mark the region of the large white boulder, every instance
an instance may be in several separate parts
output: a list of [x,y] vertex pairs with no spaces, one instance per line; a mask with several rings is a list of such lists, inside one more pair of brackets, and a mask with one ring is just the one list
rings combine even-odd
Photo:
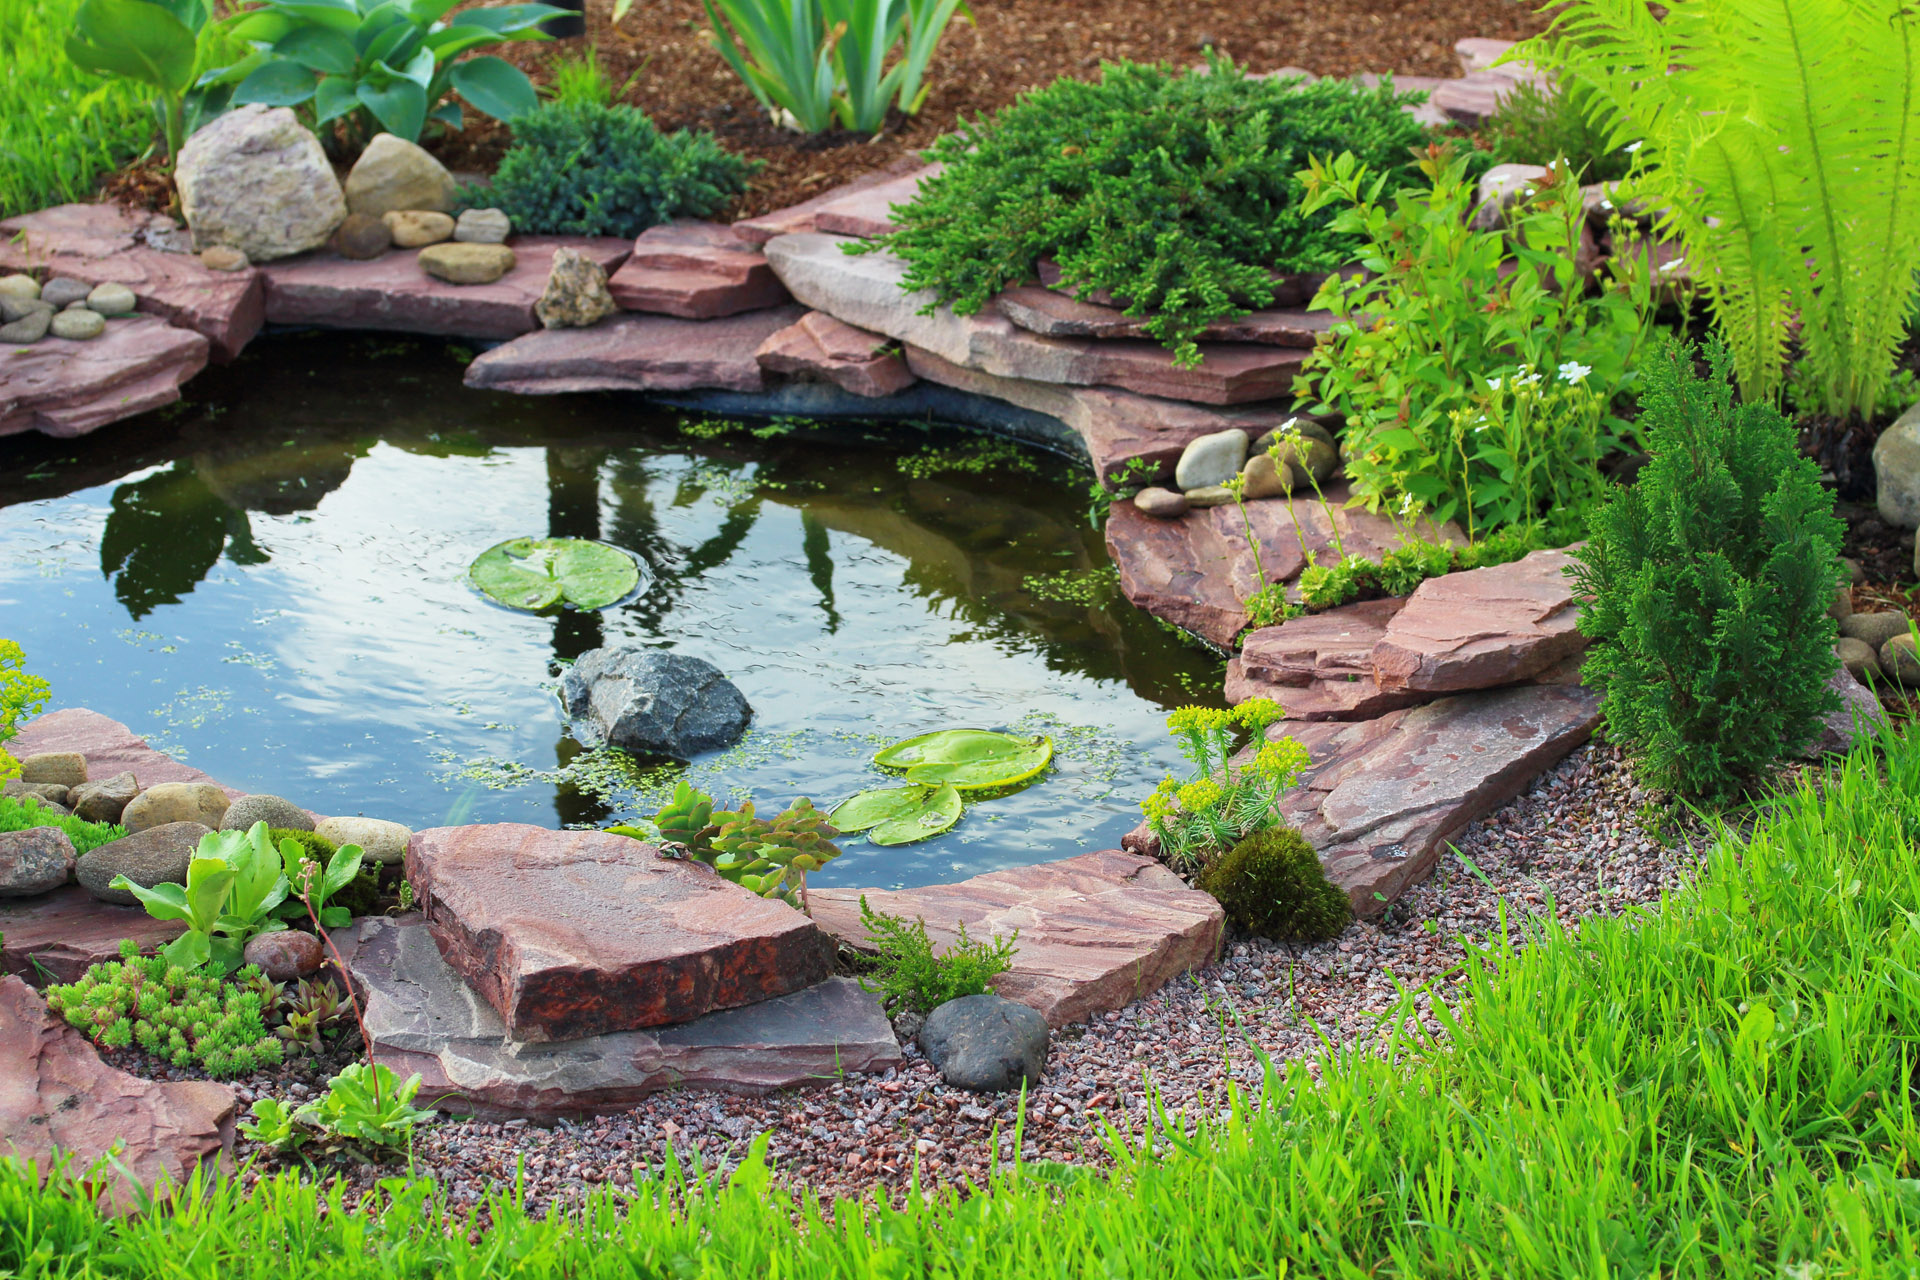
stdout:
[[234,109],[195,133],[182,148],[175,176],[183,213],[193,233],[196,251],[219,245],[241,250],[253,262],[271,261],[322,246],[347,213],[342,189],[316,137],[299,123],[291,109],[251,104]]

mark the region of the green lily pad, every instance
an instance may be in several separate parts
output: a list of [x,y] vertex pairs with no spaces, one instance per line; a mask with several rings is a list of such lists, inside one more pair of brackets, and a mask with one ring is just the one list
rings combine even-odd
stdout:
[[934,788],[911,788],[923,792],[925,798],[915,810],[875,826],[868,833],[869,842],[878,846],[898,846],[929,838],[951,829],[962,815],[963,805],[958,790],[949,784]]
[[883,768],[904,769],[926,762],[952,762],[1001,754],[1012,744],[1020,744],[1026,741],[1003,733],[974,729],[950,729],[919,735],[887,746],[876,755],[874,763]]
[[475,559],[469,569],[469,580],[478,591],[506,607],[532,612],[548,612],[565,603],[583,611],[606,608],[631,593],[642,581],[641,565],[630,553],[607,544],[583,539],[559,538],[516,538],[497,544]]
[[899,818],[917,814],[924,808],[935,787],[905,786],[865,790],[851,797],[832,810],[828,817],[829,824],[842,834],[856,834]]
[[997,752],[969,747],[963,759],[933,760],[911,766],[906,775],[909,782],[926,785],[949,785],[964,791],[1004,788],[1026,782],[1043,772],[1051,762],[1053,750],[1050,738],[1025,739],[1007,738]]

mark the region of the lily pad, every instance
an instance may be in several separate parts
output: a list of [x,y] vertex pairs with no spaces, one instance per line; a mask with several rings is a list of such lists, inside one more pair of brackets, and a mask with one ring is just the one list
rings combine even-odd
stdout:
[[909,782],[927,785],[948,785],[967,791],[1009,787],[1028,781],[1045,770],[1051,762],[1053,751],[1050,738],[1041,737],[1033,739],[1008,739],[998,751],[969,750],[965,759],[929,761],[911,766],[906,775]]
[[630,594],[642,581],[641,565],[630,553],[607,544],[583,539],[559,538],[516,538],[497,544],[475,559],[469,569],[469,580],[478,591],[506,607],[532,612],[548,612],[565,603],[582,610],[603,609]]
[[962,815],[963,805],[958,790],[949,784],[935,788],[919,787],[911,789],[922,792],[925,798],[915,810],[877,825],[868,832],[869,843],[879,846],[898,846],[929,838],[951,829]]
[[906,786],[865,790],[851,797],[832,810],[828,817],[829,824],[842,834],[856,834],[897,819],[919,813],[937,787],[910,785]]
[[924,734],[891,744],[877,754],[873,762],[883,768],[904,769],[926,762],[953,762],[1005,753],[1009,744],[1020,744],[1026,741],[1004,733],[974,729],[949,729]]

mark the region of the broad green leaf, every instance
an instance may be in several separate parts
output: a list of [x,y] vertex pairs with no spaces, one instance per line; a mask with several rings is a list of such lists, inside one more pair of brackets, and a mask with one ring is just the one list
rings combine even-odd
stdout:
[[384,8],[364,18],[351,33],[356,47],[363,59],[370,62],[377,61],[378,55],[369,52],[376,41],[392,32],[385,48],[398,41],[401,33],[411,27],[401,12],[390,8]]
[[1040,737],[1028,741],[1013,740],[1002,750],[994,752],[970,752],[964,759],[932,760],[911,766],[906,775],[909,782],[926,785],[949,784],[963,791],[1002,788],[1026,782],[1044,771],[1052,760],[1052,746],[1050,738]]
[[447,102],[434,109],[429,118],[455,130],[464,129],[464,117],[459,103]]
[[322,26],[310,25],[295,29],[274,44],[274,52],[283,58],[290,59],[313,71],[325,74],[346,76],[352,74],[357,64],[357,52],[352,40],[345,34]]
[[844,834],[856,834],[884,823],[922,810],[937,788],[911,785],[865,790],[851,797],[832,810],[828,817],[829,824]]
[[457,15],[453,22],[460,25],[484,26],[503,35],[519,35],[523,38],[544,38],[537,30],[540,23],[555,17],[573,16],[572,11],[545,4],[529,3],[500,5],[469,10]]
[[146,909],[153,918],[160,921],[185,920],[189,918],[184,886],[167,882],[148,889],[136,884],[123,875],[118,875],[108,884],[110,889],[131,893]]
[[537,94],[525,73],[504,60],[494,56],[481,56],[457,63],[452,68],[452,85],[471,106],[502,121],[510,121],[534,109],[538,105]]
[[396,76],[400,74],[397,64],[404,62],[410,53],[401,46],[417,34],[415,28],[402,18],[389,23],[362,46],[361,58],[364,63],[385,63],[388,71]]
[[961,817],[963,806],[958,790],[950,785],[935,788],[921,807],[914,812],[891,820],[868,831],[869,842],[878,846],[898,846],[929,838],[949,830]]
[[407,9],[408,15],[413,22],[422,26],[428,26],[440,20],[460,0],[410,0]]
[[204,858],[196,856],[190,862],[185,895],[188,922],[194,929],[207,930],[224,913],[223,908],[237,874],[226,862],[216,858]]
[[337,849],[328,864],[323,879],[326,896],[330,897],[351,882],[360,873],[365,853],[360,846],[349,844]]
[[323,124],[347,114],[359,106],[352,79],[345,76],[326,76],[318,82],[313,101],[316,123]]
[[488,28],[464,24],[456,24],[439,31],[431,33],[425,38],[425,47],[432,49],[443,63],[470,49],[503,42],[504,37]]
[[992,731],[972,729],[950,729],[923,734],[891,744],[876,754],[874,763],[883,768],[902,769],[930,760],[950,760],[966,757],[957,754],[977,745],[988,746],[1013,741],[1008,735]]
[[266,49],[257,49],[246,57],[225,67],[213,68],[202,74],[196,82],[196,88],[206,88],[216,85],[233,86],[242,81],[256,69],[273,58],[271,51]]
[[264,63],[237,86],[233,94],[233,101],[238,104],[257,103],[273,106],[291,106],[306,102],[315,95],[316,80],[314,71],[292,60],[278,59]]
[[469,579],[477,590],[507,607],[542,613],[566,603],[583,610],[603,609],[628,595],[643,581],[640,566],[631,554],[607,544],[578,539],[542,539],[518,538],[498,544],[477,557],[469,569]]
[[319,914],[320,923],[325,928],[334,929],[347,927],[351,922],[351,917],[346,907],[330,906],[322,909]]
[[181,93],[192,84],[197,47],[196,35],[163,7],[140,0],[83,0],[65,44],[69,58],[82,69],[124,76],[170,93]]
[[270,8],[297,22],[315,23],[351,36],[361,25],[361,15],[349,0],[272,0]]
[[356,97],[367,107],[386,130],[405,141],[416,142],[424,124],[428,104],[424,89],[416,83],[388,71],[385,86],[376,87],[370,80],[362,80],[356,88]]
[[190,970],[206,964],[210,957],[212,939],[205,932],[189,931],[162,948],[160,955],[171,965]]
[[295,29],[296,20],[288,15],[265,8],[240,12],[225,20],[223,25],[227,34],[238,40],[252,42],[275,43]]
[[409,55],[406,64],[400,67],[400,74],[420,85],[423,91],[429,89],[436,63],[434,51],[424,48],[417,48]]

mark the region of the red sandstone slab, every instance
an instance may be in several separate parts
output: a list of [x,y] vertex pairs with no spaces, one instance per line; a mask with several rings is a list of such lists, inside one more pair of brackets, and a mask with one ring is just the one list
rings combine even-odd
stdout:
[[668,391],[705,388],[758,393],[768,384],[756,354],[770,336],[798,320],[801,308],[783,307],[712,320],[689,320],[664,316],[622,314],[585,329],[537,330],[475,358],[464,378],[469,387],[535,395],[597,390]]
[[1338,679],[1315,680],[1302,687],[1280,684],[1248,671],[1242,658],[1236,655],[1228,661],[1223,694],[1230,705],[1265,696],[1280,704],[1289,721],[1364,720],[1435,697],[1405,690],[1383,691],[1372,676],[1356,675]]
[[1358,723],[1286,723],[1269,730],[1269,737],[1292,737],[1308,749],[1312,762],[1298,786],[1282,795],[1279,810],[1314,845],[1331,880],[1347,892],[1357,914],[1374,915],[1433,870],[1448,836],[1515,796],[1526,784],[1587,739],[1599,721],[1598,696],[1580,687],[1532,685],[1455,695]]
[[924,922],[937,950],[952,944],[962,923],[973,940],[1019,933],[1012,969],[996,983],[997,994],[1035,1007],[1055,1028],[1121,1007],[1156,990],[1177,975],[1213,961],[1220,945],[1225,918],[1212,896],[1187,887],[1170,869],[1152,859],[1111,849],[1035,866],[989,872],[958,883],[906,890],[814,889],[809,896],[816,923],[843,942],[866,951],[873,949],[858,911],[862,894],[872,910]]
[[599,831],[555,831],[513,823],[419,831],[408,845],[405,866],[443,956],[497,1012],[514,1040],[550,1041],[667,1025],[788,994],[831,976],[834,951],[831,942],[803,913],[730,883],[695,861],[660,858],[656,846]]
[[794,206],[735,222],[732,227],[741,238],[753,244],[762,245],[779,235],[817,230],[815,219],[819,210],[854,194],[889,182],[904,175],[918,172],[927,166],[917,153],[911,152],[896,158],[884,166]]
[[830,382],[853,394],[874,399],[898,393],[918,381],[894,343],[884,336],[857,329],[821,312],[808,311],[798,322],[771,335],[755,353],[760,366],[768,371],[810,380]]
[[204,368],[210,351],[206,337],[186,329],[176,328],[153,316],[110,320],[101,336],[88,341],[48,337],[25,347],[0,344],[0,437],[35,430],[57,437],[72,437],[179,400],[181,385]]
[[632,251],[630,241],[610,238],[519,236],[509,244],[516,257],[515,268],[490,285],[453,285],[428,276],[418,265],[416,250],[393,250],[372,261],[353,261],[325,251],[268,263],[259,269],[266,279],[266,317],[270,322],[347,329],[399,330],[413,333],[479,339],[510,339],[540,328],[532,308],[545,289],[554,252],[563,246],[581,252],[612,274]]
[[[1130,503],[1115,503],[1106,526],[1106,540],[1126,596],[1137,606],[1226,649],[1249,623],[1243,602],[1267,581],[1291,582],[1306,565],[1301,543],[1320,560],[1336,555],[1334,532],[1346,554],[1376,559],[1403,540],[1387,518],[1347,506],[1344,485],[1328,487],[1324,504],[1311,496],[1257,500],[1246,504],[1246,518],[1234,504],[1194,510],[1174,521],[1147,516]],[[1456,527],[1422,522],[1416,531],[1424,538],[1454,542],[1463,541]],[[1248,528],[1261,549],[1258,568],[1248,542]]]
[[[997,311],[1019,327],[1044,336],[1108,340],[1147,338],[1144,319],[1130,317],[1118,308],[1083,302],[1055,289],[1037,286],[1021,286],[1003,291],[993,300]],[[1238,319],[1218,321],[1208,326],[1201,336],[1204,341],[1304,348],[1312,348],[1321,333],[1328,331],[1336,319],[1331,313],[1282,310],[1255,311]]]
[[16,976],[0,977],[0,1156],[18,1157],[42,1173],[49,1172],[63,1155],[72,1157],[71,1172],[80,1175],[111,1154],[115,1161],[106,1174],[108,1202],[119,1211],[133,1207],[141,1197],[122,1180],[131,1176],[144,1191],[164,1197],[169,1186],[183,1185],[204,1162],[231,1152],[236,1101],[230,1089],[207,1080],[153,1082],[106,1065],[85,1037],[48,1009],[43,999]]
[[1431,94],[1430,105],[1445,113],[1453,122],[1471,128],[1477,128],[1497,111],[1501,102],[1521,83],[1532,83],[1545,88],[1546,82],[1538,77],[1517,71],[1513,66],[1472,72],[1462,78],[1443,82]]
[[1424,581],[1386,627],[1372,654],[1372,673],[1382,689],[1434,693],[1493,687],[1523,681],[1584,651],[1588,640],[1577,630],[1578,610],[1565,569],[1574,562],[1566,550],[1545,550],[1504,565],[1448,574]]
[[874,185],[846,192],[826,201],[814,212],[812,229],[825,233],[848,235],[870,239],[885,235],[895,230],[892,214],[893,206],[911,204],[924,182],[942,172],[945,164],[936,163]]
[[[1286,310],[1306,308],[1331,272],[1285,272],[1270,270],[1267,274],[1273,290],[1272,308]],[[1041,258],[1036,265],[1039,285],[1068,299],[1115,311],[1124,311],[1126,305],[1106,289],[1078,291],[1065,284],[1063,271],[1055,260]],[[1364,275],[1365,268],[1355,264],[1346,269],[1347,273]]]
[[608,283],[615,300],[625,309],[673,315],[691,319],[709,319],[787,303],[788,295],[757,246],[739,237],[732,228],[720,224],[685,220],[648,229],[635,241],[632,253]]
[[69,708],[46,713],[24,725],[7,748],[18,757],[45,752],[77,752],[87,757],[90,780],[102,780],[130,770],[143,789],[165,782],[209,783],[221,787],[231,800],[246,793],[226,786],[200,770],[176,761],[151,746],[118,721],[87,709]]
[[144,909],[99,902],[78,885],[67,885],[50,893],[26,899],[0,899],[0,968],[36,984],[75,982],[91,965],[118,960],[121,939],[132,939],[144,953],[151,953],[184,931],[184,923],[155,921]]
[[1368,718],[1424,699],[1412,694],[1383,692],[1373,679],[1373,650],[1406,600],[1384,599],[1345,606],[1249,632],[1238,655],[1229,662],[1226,697],[1233,704],[1258,696],[1270,697],[1281,704],[1290,719],[1308,720]]
[[265,286],[259,272],[251,267],[234,272],[211,271],[190,254],[163,251],[151,245],[148,236],[178,233],[177,225],[164,215],[122,209],[113,205],[76,204],[56,207],[0,221],[0,271],[34,271],[43,277],[68,276],[93,285],[111,282],[125,284],[135,293],[140,311],[157,315],[176,326],[198,332],[209,341],[213,358],[222,362],[232,360],[260,329],[265,321]]

